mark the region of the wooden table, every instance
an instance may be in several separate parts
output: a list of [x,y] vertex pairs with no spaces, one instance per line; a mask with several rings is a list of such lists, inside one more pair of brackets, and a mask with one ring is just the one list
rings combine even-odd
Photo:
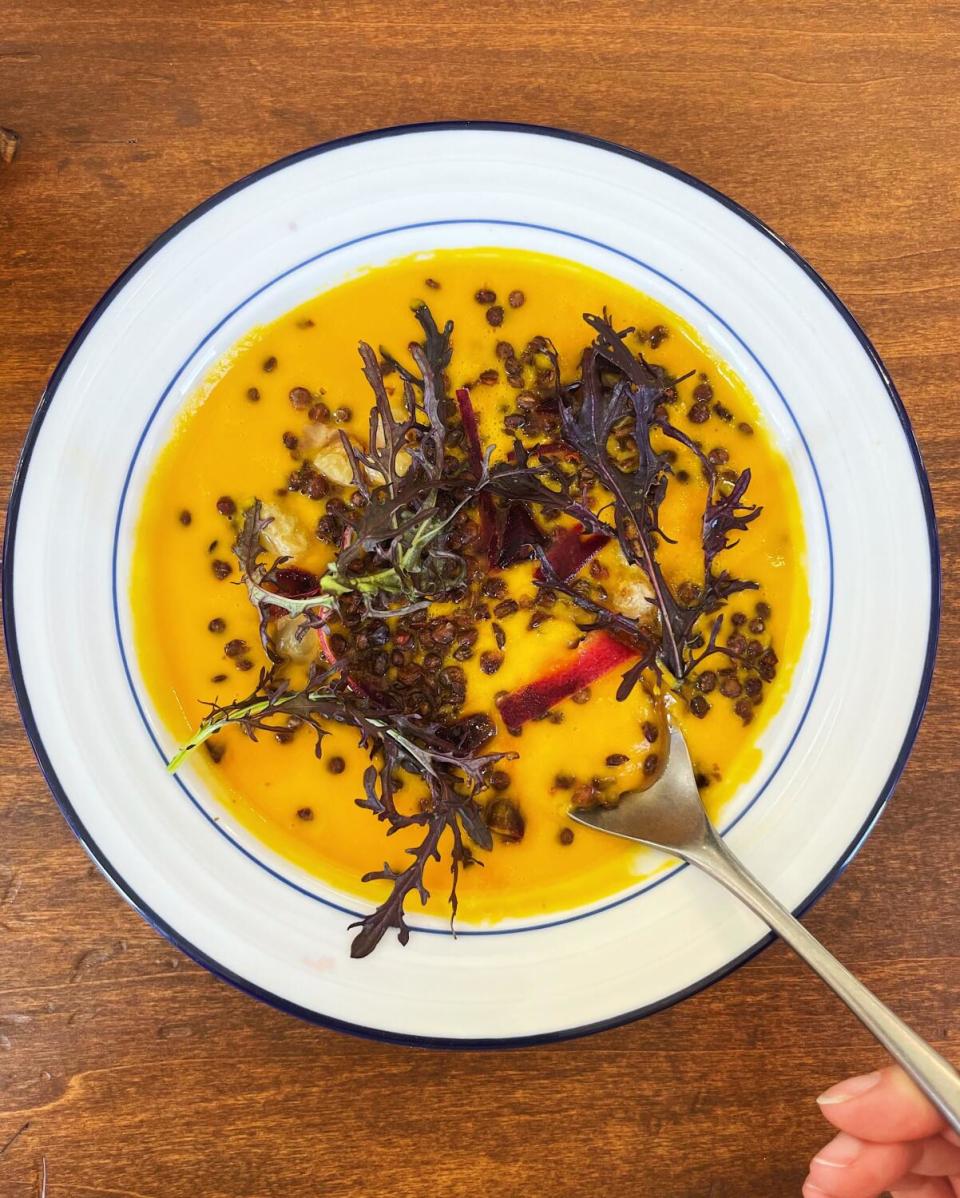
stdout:
[[[19,158],[0,171],[0,460],[6,483],[43,384],[79,322],[114,277],[161,230],[211,192],[276,156],[358,129],[458,116],[567,125],[651,152],[706,179],[766,219],[825,275],[875,339],[912,415],[934,484],[943,542],[949,614],[960,546],[956,377],[959,364],[960,15],[955,5],[841,0],[834,3],[507,3],[236,0],[142,4],[98,0],[7,0],[0,23],[0,122],[22,133]],[[32,1196],[45,1157],[51,1198],[260,1198],[266,1196],[628,1195],[643,1198],[778,1198],[799,1193],[808,1158],[825,1136],[813,1097],[841,1075],[875,1066],[882,1054],[819,984],[779,945],[694,1000],[635,1025],[556,1047],[478,1055],[401,1049],[349,1038],[299,1023],[232,991],[170,948],[109,889],[72,837],[41,781],[6,686],[0,711],[0,1144],[28,1125],[0,1156],[0,1195]],[[960,703],[949,680],[960,663],[960,638],[948,615],[929,713],[895,799],[853,866],[807,918],[811,928],[942,1051],[960,1059],[956,784]]]

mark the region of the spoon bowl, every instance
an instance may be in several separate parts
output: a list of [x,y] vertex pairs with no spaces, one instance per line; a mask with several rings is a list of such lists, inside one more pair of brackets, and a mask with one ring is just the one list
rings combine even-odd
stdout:
[[779,934],[844,1002],[915,1081],[956,1132],[960,1133],[960,1077],[949,1063],[892,1012],[819,943],[787,909],[751,875],[714,830],[702,803],[686,743],[678,727],[669,723],[669,759],[661,775],[648,789],[624,792],[617,807],[570,811],[572,820],[603,832],[632,840],[696,865],[737,897]]
[[645,844],[649,847],[690,860],[689,854],[709,841],[713,833],[696,784],[694,772],[684,737],[676,725],[669,724],[669,754],[665,768],[655,782],[646,789],[624,792],[617,807],[570,810],[570,817],[581,824]]

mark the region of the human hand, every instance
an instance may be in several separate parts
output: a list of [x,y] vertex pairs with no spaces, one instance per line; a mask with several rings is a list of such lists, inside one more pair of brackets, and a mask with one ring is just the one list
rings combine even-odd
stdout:
[[948,1128],[940,1115],[901,1069],[892,1065],[872,1074],[856,1077],[835,1085],[817,1099],[824,1116],[840,1131],[811,1162],[810,1171],[802,1190],[803,1198],[876,1198],[888,1189],[895,1198],[960,1198],[960,1136]]

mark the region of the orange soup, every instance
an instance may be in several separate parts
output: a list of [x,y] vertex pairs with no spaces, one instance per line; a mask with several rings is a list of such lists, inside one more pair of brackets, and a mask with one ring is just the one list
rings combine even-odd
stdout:
[[[432,913],[448,912],[452,863],[457,866],[458,919],[476,923],[562,911],[612,895],[637,882],[637,850],[568,820],[570,805],[606,804],[659,775],[667,716],[682,726],[712,816],[759,767],[758,735],[782,701],[809,622],[801,513],[791,474],[745,386],[677,315],[618,281],[573,263],[537,254],[492,248],[442,251],[369,270],[316,297],[237,343],[182,413],[148,483],[137,534],[131,595],[141,670],[155,708],[179,742],[206,728],[192,763],[231,815],[269,846],[338,890],[380,904],[401,888],[400,907],[419,910],[422,884]],[[370,441],[370,415],[377,391],[391,412]],[[416,878],[396,880],[420,860]]]

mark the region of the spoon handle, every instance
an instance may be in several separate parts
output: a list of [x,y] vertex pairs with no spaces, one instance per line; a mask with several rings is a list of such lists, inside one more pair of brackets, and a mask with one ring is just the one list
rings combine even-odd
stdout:
[[747,905],[785,941],[841,999],[916,1083],[955,1131],[960,1133],[960,1076],[949,1063],[884,1004],[840,962],[752,876],[719,838],[713,835],[686,856]]

